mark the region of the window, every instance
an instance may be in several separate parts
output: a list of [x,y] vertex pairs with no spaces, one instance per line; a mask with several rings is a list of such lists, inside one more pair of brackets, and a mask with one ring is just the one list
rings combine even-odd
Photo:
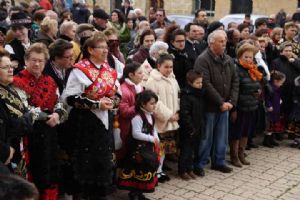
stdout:
[[253,1],[251,0],[231,0],[231,14],[238,13],[252,13],[253,5]]
[[206,11],[209,17],[210,16],[214,16],[215,8],[215,0],[195,0],[195,10],[202,9],[206,10]]

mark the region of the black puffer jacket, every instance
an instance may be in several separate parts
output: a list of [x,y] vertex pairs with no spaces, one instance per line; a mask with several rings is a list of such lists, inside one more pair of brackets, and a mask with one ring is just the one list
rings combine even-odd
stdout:
[[204,123],[204,90],[202,89],[197,89],[190,87],[192,86],[188,86],[182,90],[181,93],[182,95],[180,99],[180,119],[179,123],[180,125],[181,135],[185,137],[187,136],[191,137],[192,136],[196,136],[201,134],[201,128]]
[[253,111],[257,109],[259,104],[258,97],[258,92],[261,88],[260,82],[252,80],[249,74],[247,69],[243,68],[237,61],[236,63],[236,67],[239,78],[239,94],[237,106],[237,109],[243,111]]
[[186,84],[186,75],[189,70],[192,69],[192,65],[189,60],[188,55],[185,50],[180,51],[171,46],[170,46],[168,50],[169,53],[174,55],[175,59],[174,58],[173,69],[175,76],[175,77],[180,87],[180,88],[184,88]]

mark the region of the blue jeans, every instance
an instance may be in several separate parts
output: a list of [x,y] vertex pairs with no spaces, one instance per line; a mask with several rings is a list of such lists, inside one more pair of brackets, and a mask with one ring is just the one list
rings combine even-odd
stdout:
[[205,116],[206,121],[203,133],[205,138],[201,140],[199,144],[198,154],[195,163],[195,168],[204,168],[207,163],[210,156],[211,156],[211,162],[212,166],[225,166],[225,159],[226,149],[228,141],[228,121],[229,113],[227,110],[226,112],[214,113],[206,113]]

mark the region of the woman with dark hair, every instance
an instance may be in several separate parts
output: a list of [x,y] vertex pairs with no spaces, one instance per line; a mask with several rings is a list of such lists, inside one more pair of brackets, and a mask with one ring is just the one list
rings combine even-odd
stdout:
[[108,22],[109,25],[117,30],[119,34],[120,42],[121,44],[126,43],[128,43],[130,40],[130,32],[127,26],[124,15],[123,14],[119,9],[116,9],[111,12],[111,21]]
[[150,29],[143,31],[142,35],[141,33],[139,44],[140,42],[140,46],[137,52],[133,55],[132,60],[141,64],[149,57],[149,50],[153,43],[155,42],[156,36],[154,31]]
[[78,188],[74,188],[74,192],[80,197],[87,197],[91,200],[105,199],[109,188],[112,183],[113,163],[113,138],[112,129],[113,127],[111,110],[118,105],[116,97],[117,88],[116,83],[117,77],[117,73],[107,62],[108,47],[105,35],[101,32],[97,32],[86,40],[83,49],[83,59],[79,63],[75,64],[71,72],[65,89],[62,98],[68,105],[72,107],[66,127],[67,134],[71,136],[70,146],[66,150],[71,157],[73,172],[73,177]]
[[250,34],[250,29],[248,24],[243,23],[239,25],[238,24],[238,29],[240,32],[240,40],[244,40],[249,38]]
[[130,150],[129,150],[126,162],[120,171],[118,179],[118,184],[121,189],[125,189],[131,191],[128,195],[131,200],[150,200],[144,196],[143,193],[147,193],[154,192],[154,190],[158,180],[157,181],[156,171],[159,164],[159,155],[158,157],[159,149],[159,139],[157,131],[154,125],[155,123],[153,113],[155,109],[156,105],[158,101],[158,97],[153,91],[149,90],[145,90],[137,95],[136,102],[134,107],[135,115],[131,121],[131,127]]
[[165,42],[170,45],[169,46],[168,52],[174,55],[174,66],[173,64],[174,69],[174,73],[177,81],[180,87],[180,88],[184,88],[186,84],[186,74],[189,70],[193,68],[192,64],[189,59],[185,47],[186,38],[185,31],[181,29],[176,25],[172,25],[167,28],[164,38],[164,42]]
[[135,116],[136,112],[135,111],[135,98],[137,94],[143,91],[143,87],[140,84],[143,79],[143,72],[139,63],[134,62],[126,65],[126,67],[124,70],[123,75],[120,81],[121,84],[122,98],[120,102],[119,112],[120,116],[119,119],[121,134],[122,144],[123,142],[122,148],[118,151],[117,152],[117,159],[119,160],[123,159],[127,152],[128,146],[128,140],[130,133],[130,123],[131,119]]

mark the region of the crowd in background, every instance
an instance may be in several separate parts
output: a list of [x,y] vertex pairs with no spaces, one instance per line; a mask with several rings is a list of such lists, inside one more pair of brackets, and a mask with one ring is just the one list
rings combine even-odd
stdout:
[[[110,13],[97,6],[91,12],[84,3],[74,0],[69,10],[64,1],[51,2],[47,0],[23,2],[13,6],[10,0],[2,0],[0,4],[0,193],[0,199],[36,199],[51,200],[62,199],[103,200],[118,187],[129,191],[128,198],[135,200],[149,199],[143,193],[154,192],[156,186],[170,180],[167,171],[178,170],[178,176],[185,181],[205,176],[205,168],[209,163],[214,170],[229,174],[233,170],[224,159],[229,145],[231,165],[239,168],[250,164],[245,151],[259,146],[252,140],[258,135],[263,135],[262,145],[273,149],[284,139],[292,139],[291,147],[300,149],[300,9],[289,15],[282,10],[265,18],[260,18],[252,23],[250,14],[246,14],[243,23],[230,22],[226,28],[220,21],[209,21],[205,10],[197,10],[193,21],[185,25],[184,29],[169,19],[164,9],[151,7],[147,15],[139,8],[133,8],[130,0],[124,0],[122,9],[114,9]],[[170,162],[178,162],[178,169],[170,168]]]

